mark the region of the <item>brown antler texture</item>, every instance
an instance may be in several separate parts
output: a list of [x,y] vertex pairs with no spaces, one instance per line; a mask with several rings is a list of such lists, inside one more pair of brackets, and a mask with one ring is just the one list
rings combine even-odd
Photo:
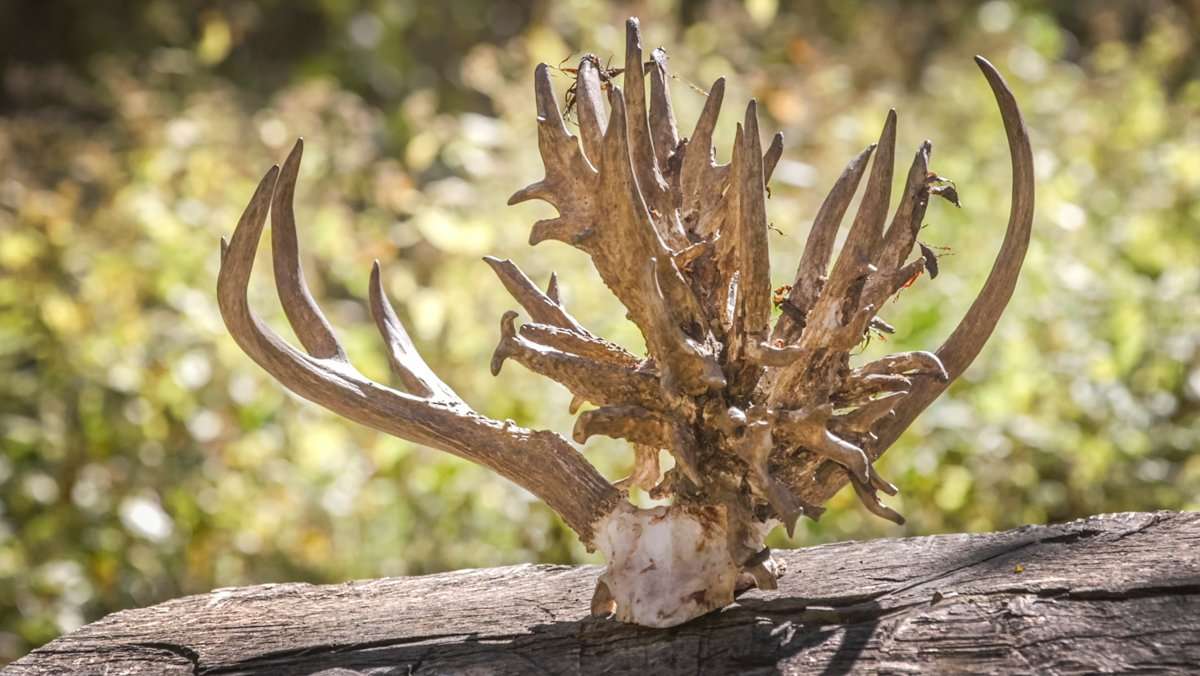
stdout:
[[[596,434],[627,440],[636,451],[633,472],[613,487],[560,436],[489,419],[472,411],[421,359],[385,298],[376,266],[371,279],[370,307],[404,392],[373,382],[355,371],[308,291],[299,265],[292,202],[302,145],[263,179],[221,260],[220,309],[234,338],[249,355],[290,390],[356,421],[481,463],[538,495],[609,561],[593,600],[593,611],[650,626],[671,626],[731,602],[736,588],[773,586],[779,572],[762,541],[777,524],[792,533],[800,516],[818,519],[827,500],[848,482],[869,512],[900,524],[904,519],[878,498],[898,492],[872,464],[980,352],[1013,292],[1031,232],[1034,185],[1029,140],[1013,96],[993,65],[976,58],[999,104],[1013,165],[1013,194],[1008,227],[992,272],[963,320],[939,349],[893,354],[865,364],[852,364],[852,354],[872,331],[895,331],[876,311],[926,270],[937,273],[936,252],[916,242],[932,194],[955,197],[945,180],[930,171],[931,143],[920,143],[895,202],[891,199],[898,115],[888,111],[877,143],[860,152],[839,176],[814,219],[794,280],[773,298],[768,252],[767,184],[784,147],[780,133],[763,149],[756,102],[750,102],[736,127],[730,164],[716,164],[711,143],[723,101],[724,80],[715,81],[691,136],[681,139],[670,97],[666,53],[658,48],[646,60],[637,19],[628,20],[622,89],[590,54],[580,61],[573,90],[578,136],[571,134],[544,63],[534,72],[538,141],[546,176],[513,194],[510,204],[535,199],[549,203],[558,214],[533,224],[531,245],[554,239],[583,251],[645,339],[647,354],[638,356],[584,328],[562,305],[554,278],[545,293],[510,260],[485,259],[530,320],[505,312],[491,366],[494,374],[509,360],[561,384],[573,394],[572,414],[582,407],[572,436],[580,444]],[[248,310],[245,287],[269,205],[279,299],[306,353],[287,345]],[[621,497],[636,486],[668,504],[640,510]],[[838,230],[861,183],[861,199],[835,258]],[[658,456],[665,449],[675,464],[663,473]]]
[[[530,430],[478,415],[435,375],[416,350],[383,292],[378,263],[371,272],[370,310],[388,347],[389,362],[406,392],[367,379],[351,365],[325,317],[309,293],[299,262],[292,199],[304,144],[299,140],[281,169],[274,166],[262,179],[227,246],[223,244],[218,287],[219,308],[232,337],[253,360],[291,391],[356,422],[472,460],[519,484],[543,500],[588,542],[595,522],[619,501],[619,493],[562,437],[551,432]],[[272,217],[273,262],[277,289],[286,315],[307,354],[289,345],[248,308],[247,285],[268,209]]]

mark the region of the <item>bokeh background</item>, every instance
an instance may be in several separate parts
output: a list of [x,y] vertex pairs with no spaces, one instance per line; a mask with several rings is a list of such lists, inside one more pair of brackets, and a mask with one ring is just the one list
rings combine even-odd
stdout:
[[[502,310],[514,306],[479,259],[485,252],[513,258],[540,283],[557,269],[571,310],[594,330],[639,349],[639,338],[580,253],[556,243],[525,246],[531,221],[551,213],[546,205],[503,206],[510,192],[539,177],[530,75],[539,60],[570,67],[585,50],[622,61],[624,16],[641,15],[647,48],[662,44],[673,58],[675,105],[686,136],[713,78],[731,77],[718,148],[727,149],[743,100],[760,99],[768,130],[783,129],[789,143],[772,185],[774,282],[788,283],[813,213],[845,161],[876,136],[889,106],[899,110],[902,166],[924,137],[935,141],[933,169],[957,181],[964,208],[933,204],[923,240],[950,249],[937,280],[924,278],[884,312],[899,333],[865,352],[936,347],[972,300],[998,247],[1008,209],[1009,167],[999,115],[970,56],[985,53],[1007,75],[1031,128],[1038,174],[1037,222],[1023,277],[1007,315],[979,361],[881,462],[903,493],[890,501],[910,519],[903,528],[867,516],[851,496],[839,495],[822,521],[771,543],[785,547],[838,539],[997,529],[1118,510],[1200,509],[1200,162],[1200,1],[1053,2],[653,1],[619,8],[600,1],[162,0],[101,3],[4,0],[0,16],[0,664],[108,612],[223,586],[293,580],[319,582],[515,563],[594,561],[553,514],[517,487],[459,460],[357,427],[287,394],[235,348],[214,304],[219,236],[229,234],[258,177],[301,135],[308,147],[297,202],[310,281],[362,370],[385,381],[386,360],[364,304],[370,261],[383,260],[387,287],[425,357],[470,402],[487,415],[568,431],[567,392],[513,364],[495,379],[486,370]],[[612,479],[628,470],[630,451],[598,438],[584,452]],[[252,301],[286,332],[265,270],[257,271]]]

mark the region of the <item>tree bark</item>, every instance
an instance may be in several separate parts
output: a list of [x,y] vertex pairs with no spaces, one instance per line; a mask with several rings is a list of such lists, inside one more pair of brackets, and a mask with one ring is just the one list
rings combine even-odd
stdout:
[[670,630],[654,630],[587,617],[597,566],[526,565],[321,586],[293,583],[218,590],[112,615],[50,643],[6,668],[5,676],[56,674],[356,674],[493,674],[956,673],[1194,672],[1200,669],[1200,513],[1157,512],[1103,515],[1059,525],[1025,527],[1001,533],[945,535],[831,544],[775,553],[789,567],[776,592],[747,591],[734,606]]

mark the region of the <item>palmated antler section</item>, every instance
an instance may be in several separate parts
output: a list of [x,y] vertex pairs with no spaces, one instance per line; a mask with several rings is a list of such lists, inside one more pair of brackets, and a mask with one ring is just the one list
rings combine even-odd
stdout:
[[[724,386],[723,377],[709,343],[700,306],[673,261],[672,250],[662,236],[674,231],[661,218],[653,219],[640,185],[663,188],[658,170],[641,172],[641,185],[630,153],[653,163],[653,151],[646,120],[644,94],[631,100],[633,117],[627,121],[625,99],[620,89],[610,85],[611,115],[603,116],[594,110],[596,103],[590,95],[580,100],[580,121],[589,127],[584,133],[597,157],[585,157],[577,138],[568,133],[552,89],[548,66],[540,65],[535,74],[540,146],[546,167],[546,178],[514,194],[509,204],[536,198],[547,201],[558,209],[560,217],[537,222],[529,239],[533,244],[552,238],[576,246],[589,254],[602,279],[627,308],[630,317],[640,328],[667,388],[691,396]],[[608,116],[607,128],[601,133],[598,121]],[[592,72],[591,68],[580,68],[580,78]],[[586,80],[580,87],[588,92]]]
[[[987,335],[978,328],[961,328],[941,351],[899,353],[853,368],[850,354],[872,331],[895,332],[876,311],[926,271],[937,274],[936,250],[920,243],[920,255],[911,259],[931,195],[958,201],[955,187],[929,170],[931,143],[919,145],[889,223],[897,127],[896,111],[888,112],[879,139],[849,163],[817,213],[794,282],[773,299],[781,311],[773,326],[766,188],[784,146],[778,133],[764,152],[756,103],[751,101],[737,127],[730,164],[717,164],[712,141],[726,87],[723,78],[713,83],[691,137],[681,139],[671,103],[666,54],[660,47],[644,60],[639,23],[628,21],[623,93],[592,54],[581,59],[573,88],[580,138],[569,133],[543,65],[535,72],[540,144],[547,177],[515,194],[512,202],[539,197],[557,208],[559,217],[535,224],[531,242],[557,238],[585,251],[645,336],[650,357],[637,364],[632,356],[615,359],[603,342],[574,323],[537,315],[543,310],[505,281],[536,323],[514,330],[509,316],[498,353],[565,384],[579,402],[587,400],[602,407],[582,414],[575,430],[579,441],[595,433],[626,439],[639,448],[665,448],[673,454],[687,482],[662,481],[653,494],[674,493],[676,500],[724,505],[743,515],[748,499],[791,528],[800,514],[816,515],[834,487],[850,481],[868,510],[896,522],[903,519],[880,503],[876,493],[895,494],[896,488],[880,477],[871,464],[919,410],[961,372]],[[1010,94],[988,63],[978,60],[1000,101],[1016,168],[1013,218],[995,273],[963,325],[993,324],[1012,286],[1028,236],[1032,188],[1027,170],[1027,142]],[[840,225],[864,177],[861,201],[837,257],[833,255]]]
[[[478,415],[438,378],[418,354],[385,295],[378,264],[371,270],[370,309],[388,348],[389,362],[407,393],[370,380],[353,368],[329,323],[309,292],[300,265],[292,202],[303,146],[299,141],[281,169],[273,167],[260,182],[228,245],[223,242],[218,288],[219,309],[231,334],[246,354],[293,392],[345,417],[384,432],[443,450],[483,465],[529,490],[561,515],[586,543],[592,541],[596,523],[618,504],[621,495],[561,437],[551,432],[529,430]],[[296,350],[271,329],[248,307],[247,290],[256,250],[268,211],[271,215],[276,286],[287,317],[306,352]]]

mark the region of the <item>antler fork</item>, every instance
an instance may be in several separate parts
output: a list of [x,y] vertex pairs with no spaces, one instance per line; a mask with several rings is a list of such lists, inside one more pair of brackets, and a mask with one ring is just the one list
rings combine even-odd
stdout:
[[[377,262],[370,275],[370,310],[388,347],[391,367],[409,392],[402,392],[366,378],[351,365],[325,317],[309,292],[299,262],[292,200],[303,148],[299,140],[281,169],[273,166],[261,180],[227,247],[223,242],[218,288],[219,306],[227,327],[239,346],[258,364],[291,391],[345,417],[378,430],[436,448],[483,465],[530,491],[553,509],[587,542],[591,541],[596,520],[614,508],[621,495],[564,438],[552,432],[530,430],[479,415],[434,374],[415,349],[385,295]],[[307,353],[295,349],[262,322],[248,306],[247,289],[254,257],[269,207],[272,217],[272,239],[276,286],[287,317]]]

